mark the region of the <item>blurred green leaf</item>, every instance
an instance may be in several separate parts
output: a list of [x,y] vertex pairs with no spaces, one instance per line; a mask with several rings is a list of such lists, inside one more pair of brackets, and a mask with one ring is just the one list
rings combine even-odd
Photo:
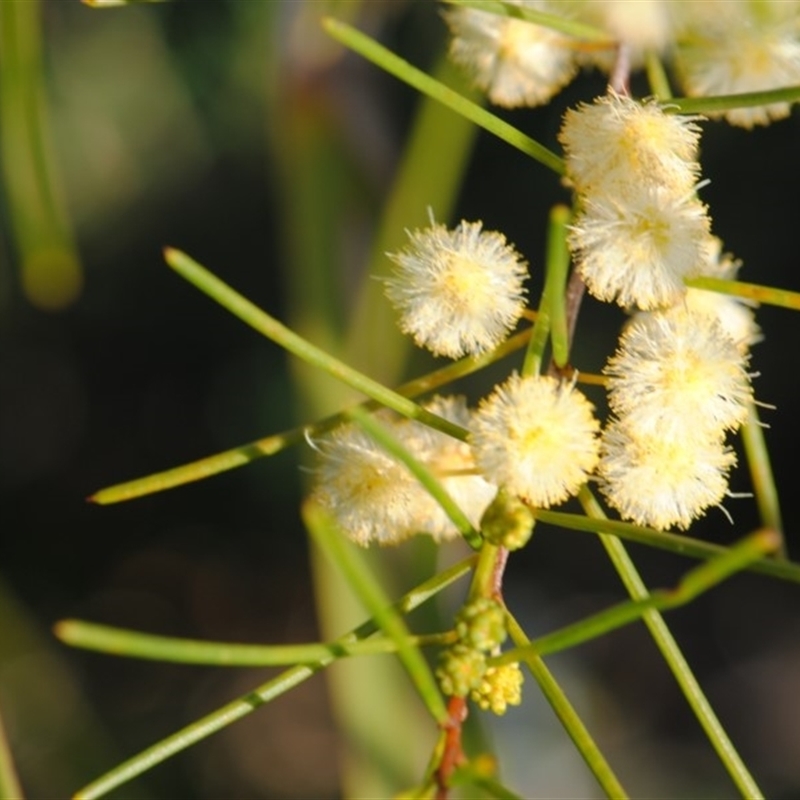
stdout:
[[21,288],[30,303],[44,310],[57,310],[72,304],[81,292],[83,276],[61,187],[58,166],[54,152],[44,76],[42,49],[41,8],[39,0],[0,3],[0,147],[5,187],[19,263]]

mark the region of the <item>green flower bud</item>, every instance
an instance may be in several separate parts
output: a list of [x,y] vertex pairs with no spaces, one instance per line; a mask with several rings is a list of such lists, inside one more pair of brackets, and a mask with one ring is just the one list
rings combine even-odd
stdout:
[[512,550],[520,549],[528,542],[531,537],[535,523],[535,518],[530,508],[519,498],[500,489],[492,502],[486,509],[481,519],[480,528],[485,539],[492,544]]
[[474,689],[480,686],[487,668],[484,654],[463,644],[457,644],[440,654],[436,675],[444,694],[461,697],[465,697]]
[[486,652],[490,651],[499,646],[505,640],[507,635],[504,610],[501,604],[494,600],[487,598],[479,598],[464,606],[456,617],[455,629],[462,643],[473,648]]

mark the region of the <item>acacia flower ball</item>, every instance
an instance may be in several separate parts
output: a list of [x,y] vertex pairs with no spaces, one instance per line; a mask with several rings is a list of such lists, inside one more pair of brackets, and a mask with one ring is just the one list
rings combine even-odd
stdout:
[[[676,51],[676,66],[687,93],[692,96],[724,95],[769,90],[800,84],[800,42],[798,20],[798,3],[794,0],[780,2],[727,3],[723,12],[703,13],[704,3],[684,4],[694,12],[702,15]],[[777,102],[760,106],[731,109],[721,113],[729,123],[749,129],[756,125],[764,125],[790,115],[789,102]],[[717,113],[708,116],[721,116]]]
[[[646,52],[663,52],[674,40],[675,33],[674,4],[668,0],[604,0],[600,3],[595,0],[573,0],[572,4],[582,21],[606,30],[617,41],[625,45],[630,53],[631,65],[634,70],[640,68],[644,64]],[[607,51],[600,50],[599,55],[606,55]],[[600,59],[600,65],[610,59]]]
[[746,419],[753,389],[746,369],[747,357],[714,318],[677,306],[671,310],[637,315],[622,334],[617,352],[607,363],[604,372],[608,376],[609,404],[617,414],[624,417],[630,431],[637,433],[656,434],[663,438],[678,438],[687,434],[685,427],[689,420],[693,435],[722,439],[725,430],[735,429]]
[[482,222],[462,222],[453,231],[436,222],[426,229],[407,232],[410,242],[403,251],[387,254],[396,264],[394,276],[386,280],[386,295],[401,314],[399,323],[402,331],[413,336],[415,343],[438,355],[458,358],[467,354],[476,355],[499,345],[518,321],[524,309],[525,301],[523,282],[527,274],[527,263],[500,232],[482,231]]
[[735,454],[718,439],[710,439],[698,436],[692,427],[692,419],[683,419],[684,436],[667,439],[657,436],[633,435],[624,423],[614,420],[603,433],[601,459],[598,469],[601,491],[611,506],[618,510],[621,516],[638,524],[664,530],[674,526],[685,529],[710,506],[719,504],[727,492],[729,471],[736,461]]
[[[316,484],[313,495],[317,502],[333,516],[344,533],[357,544],[365,546],[374,541],[380,544],[395,544],[413,535],[419,528],[419,520],[436,513],[436,504],[404,466],[382,450],[367,434],[354,424],[347,424],[336,429],[318,443],[317,448],[322,457],[316,472]],[[398,430],[392,425],[392,432],[396,434]]]
[[[572,79],[577,70],[574,51],[566,37],[550,29],[521,20],[457,6],[444,14],[452,35],[449,51],[450,57],[470,74],[476,87],[485,92],[492,103],[505,107],[534,106],[547,103],[558,91]],[[528,0],[523,5],[540,10],[549,10],[546,3]]]
[[635,306],[644,310],[667,307],[680,301],[685,294],[684,278],[698,275],[709,251],[710,225],[705,206],[691,195],[681,195],[663,187],[645,185],[630,189],[624,197],[605,195],[586,200],[584,208],[571,228],[568,241],[578,264],[578,269],[592,295],[603,301],[615,300],[623,307]]
[[521,377],[515,373],[482,402],[473,417],[470,440],[477,465],[486,479],[535,506],[545,508],[563,501],[577,492],[595,468],[598,458],[598,440],[599,424],[593,414],[593,406],[579,391],[550,377],[540,376]]
[[626,195],[632,183],[647,183],[665,186],[682,195],[690,191],[696,182],[700,168],[696,159],[700,130],[693,120],[697,118],[665,113],[656,103],[640,103],[630,98],[611,92],[588,104],[584,103],[566,112],[558,139],[565,148],[567,173],[580,193],[612,193]]
[[[424,533],[439,541],[458,537],[458,531],[440,507],[404,465],[385,452],[359,426],[347,424],[338,427],[314,444],[321,458],[315,473],[314,499],[332,515],[344,533],[357,544],[366,546],[373,542],[383,545],[396,544],[418,533]],[[470,446],[417,422],[395,417],[383,411],[379,418],[411,453],[437,476],[446,490],[476,528],[483,513],[495,495],[497,489],[475,473]],[[431,412],[467,427],[471,413],[462,397],[436,397],[424,407]]]

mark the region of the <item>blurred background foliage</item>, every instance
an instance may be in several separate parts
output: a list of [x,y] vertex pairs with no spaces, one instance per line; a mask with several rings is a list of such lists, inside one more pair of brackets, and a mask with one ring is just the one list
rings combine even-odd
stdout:
[[[440,124],[432,130],[460,136],[468,162],[455,209],[436,195],[436,170],[396,230],[379,230],[419,100],[411,91],[325,40],[316,21],[324,12],[354,21],[416,65],[433,69],[444,42],[444,28],[434,3],[276,0],[186,1],[97,11],[72,0],[4,0],[0,5],[0,610],[0,710],[23,786],[29,798],[64,797],[123,759],[264,680],[268,671],[168,666],[66,650],[49,634],[53,621],[74,616],[171,635],[259,642],[307,642],[320,637],[306,539],[297,513],[307,452],[292,451],[169,493],[100,509],[82,499],[99,488],[222,450],[339,408],[345,397],[331,382],[322,385],[164,268],[162,246],[179,246],[271,313],[374,376],[394,382],[429,368],[431,360],[408,353],[393,330],[390,307],[359,300],[365,266],[385,239],[402,242],[402,226],[421,224],[431,202],[439,219],[480,219],[505,233],[532,262],[531,298],[539,296],[547,209],[568,196],[552,175],[500,142]],[[789,797],[800,788],[800,596],[795,586],[743,575],[667,618],[721,718],[768,797]],[[730,796],[732,788],[642,626],[633,626],[550,661],[633,796],[658,789],[663,796]],[[323,678],[318,678],[118,791],[114,797],[339,797],[353,754],[345,758]],[[800,117],[751,133],[705,123],[701,159],[716,233],[744,264],[742,279],[796,289]],[[509,566],[506,597],[530,631],[543,632],[622,598],[618,581],[591,536],[539,527],[531,545]],[[758,313],[766,338],[753,352],[757,397],[778,407],[764,413],[783,502],[790,556],[800,554],[794,498],[800,431],[796,350],[799,320],[788,311],[766,308]],[[526,796],[594,796],[596,788],[530,681],[524,705],[492,728],[505,781]],[[574,363],[597,371],[612,348],[623,317],[589,300],[580,319]],[[601,77],[586,74],[549,108],[508,113],[507,119],[552,148],[564,107],[604,91]],[[398,763],[386,765],[390,786],[420,775],[425,755],[413,753],[387,704],[370,723],[396,741]],[[692,532],[725,544],[758,524],[752,501],[731,499],[735,529],[715,510]],[[631,551],[651,586],[673,584],[688,563],[637,547]],[[435,556],[424,543],[411,543],[381,560],[393,570],[393,591],[406,590],[409,563],[431,564]],[[457,387],[475,401],[511,367],[506,363]],[[746,470],[738,470],[732,489],[748,491]]]

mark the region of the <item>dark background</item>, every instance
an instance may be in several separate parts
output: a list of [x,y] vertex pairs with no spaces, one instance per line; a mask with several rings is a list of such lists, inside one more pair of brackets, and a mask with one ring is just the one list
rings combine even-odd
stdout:
[[[99,11],[65,0],[41,3],[52,126],[66,197],[84,268],[84,291],[72,305],[54,313],[33,307],[20,288],[15,241],[7,202],[3,203],[0,279],[0,707],[25,790],[32,799],[65,796],[131,754],[266,680],[264,671],[165,666],[68,650],[51,637],[51,624],[67,616],[197,638],[272,642],[311,641],[318,637],[305,537],[297,512],[303,489],[297,450],[170,492],[106,508],[83,499],[103,486],[185,462],[300,423],[284,355],[165,268],[160,253],[165,244],[186,250],[272,314],[285,319],[279,159],[269,127],[282,124],[274,81],[288,81],[291,90],[358,99],[356,116],[330,124],[352,157],[359,186],[352,203],[366,233],[385,196],[416,101],[414,93],[353,57],[329,66],[291,62],[285,35],[294,4],[220,0]],[[741,576],[667,618],[724,724],[768,797],[791,797],[800,786],[799,588],[762,577]],[[736,796],[643,627],[636,625],[551,661],[633,796]],[[319,676],[259,713],[169,761],[115,797],[338,797],[337,737]],[[797,289],[798,116],[752,133],[704,122],[702,163],[714,231],[744,264],[741,279]],[[542,632],[621,599],[619,584],[598,543],[588,535],[540,527],[531,545],[509,564],[508,599],[532,632]],[[568,195],[545,170],[487,135],[479,137],[456,215],[503,231],[534,264],[541,263],[547,208]],[[784,513],[790,555],[800,558],[796,528],[797,318],[785,309],[762,308],[757,315],[766,339],[753,350],[756,396],[777,409],[763,411]],[[496,733],[507,780],[522,793],[567,797],[597,793],[528,682],[525,710],[512,713]],[[434,7],[368,3],[364,23],[415,64],[428,64],[444,32]],[[579,321],[575,364],[596,372],[610,352],[623,317],[589,299]],[[553,148],[562,108],[603,91],[601,77],[584,75],[548,109],[507,113],[509,120]],[[691,535],[729,543],[758,525],[752,500],[727,501],[735,527],[713,508]],[[634,546],[630,549],[649,585],[673,585],[691,562]],[[746,467],[738,467],[731,491],[748,491]],[[489,388],[473,382],[466,387],[475,400]]]

